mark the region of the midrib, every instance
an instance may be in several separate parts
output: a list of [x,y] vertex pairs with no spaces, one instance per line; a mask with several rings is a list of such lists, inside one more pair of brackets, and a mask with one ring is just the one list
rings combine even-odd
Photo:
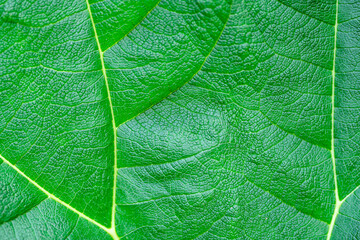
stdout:
[[340,201],[338,190],[337,176],[336,169],[335,146],[335,138],[334,134],[335,128],[335,86],[336,74],[335,70],[336,62],[336,53],[337,47],[336,45],[337,41],[338,19],[338,11],[339,5],[338,0],[336,2],[336,13],[334,29],[334,46],[333,57],[332,80],[332,120],[331,143],[331,153],[333,168],[334,177],[335,191],[335,207],[331,222],[329,226],[329,230],[327,236],[327,240],[330,240],[332,235],[333,230],[335,225],[336,219],[339,214],[339,211],[342,205],[347,199],[349,197],[357,190],[360,188],[360,185],[358,186],[344,198]]
[[115,220],[116,198],[116,189],[117,167],[117,152],[116,127],[114,113],[113,108],[110,91],[108,81],[107,75],[105,67],[104,59],[103,55],[104,53],[101,49],[101,47],[92,14],[90,5],[88,0],[86,0],[87,7],[91,21],[93,29],[99,52],[102,69],[103,74],[107,91],[109,102],[112,119],[113,136],[114,152],[114,166],[113,187],[113,196],[111,220],[111,227],[107,232],[115,239],[119,239],[119,238],[116,232],[115,225]]
[[331,113],[332,119],[331,140],[331,154],[333,169],[334,180],[335,190],[335,207],[331,222],[329,226],[329,232],[328,230],[327,240],[330,240],[334,227],[336,219],[339,213],[340,208],[343,202],[346,198],[341,201],[340,201],[339,197],[337,179],[336,167],[335,150],[335,138],[334,134],[335,128],[335,79],[336,75],[335,73],[336,59],[336,55],[337,45],[336,47],[337,39],[338,17],[338,0],[336,0],[336,13],[335,17],[334,34],[334,43],[333,58],[332,79],[332,115]]

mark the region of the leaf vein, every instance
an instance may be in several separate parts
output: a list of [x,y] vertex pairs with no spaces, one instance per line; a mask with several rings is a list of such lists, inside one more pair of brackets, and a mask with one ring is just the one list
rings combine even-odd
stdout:
[[0,159],[5,163],[15,170],[16,172],[25,178],[32,184],[45,194],[50,198],[69,209],[77,214],[81,217],[92,223],[96,225],[108,233],[110,232],[110,229],[107,228],[94,220],[90,218],[84,214],[58,198],[46,190],[33,180],[25,174],[18,168],[7,160],[6,158],[1,155],[0,154]]

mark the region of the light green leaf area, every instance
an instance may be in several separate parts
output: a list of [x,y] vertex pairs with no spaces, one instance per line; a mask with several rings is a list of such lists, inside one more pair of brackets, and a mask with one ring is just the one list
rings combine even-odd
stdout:
[[360,239],[360,80],[360,2],[356,0],[145,0],[63,0],[0,0],[0,239],[310,239]]

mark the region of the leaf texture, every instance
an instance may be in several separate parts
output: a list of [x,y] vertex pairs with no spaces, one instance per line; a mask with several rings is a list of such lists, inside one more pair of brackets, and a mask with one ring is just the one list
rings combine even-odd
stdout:
[[195,0],[98,1],[92,0],[57,1],[49,0],[22,1],[18,0],[3,0],[0,6],[0,239],[328,239],[360,239],[360,170],[360,102],[359,53],[360,3],[355,0],[290,1],[286,0]]

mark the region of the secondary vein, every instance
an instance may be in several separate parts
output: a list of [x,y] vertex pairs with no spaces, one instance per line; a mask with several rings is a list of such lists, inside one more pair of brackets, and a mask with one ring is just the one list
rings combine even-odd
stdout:
[[230,18],[232,9],[233,1],[231,1],[229,10],[229,14],[219,35],[216,40],[214,44],[207,55],[205,57],[201,65],[197,71],[192,75],[190,79],[187,80],[184,84],[168,94],[160,101],[152,105],[143,111],[138,113],[138,114],[129,119],[124,122],[120,123],[118,127],[134,119],[140,115],[141,114],[150,109],[157,104],[167,98],[175,92],[179,90],[179,89],[183,87],[187,84],[201,71],[205,64],[208,58],[211,54],[217,45],[227,25]]
[[104,53],[101,49],[101,47],[96,29],[92,14],[90,5],[88,0],[86,0],[87,7],[91,21],[95,37],[96,40],[101,62],[102,70],[105,81],[109,102],[112,119],[113,136],[114,152],[114,161],[113,192],[112,217],[111,218],[111,228],[109,228],[113,231],[114,235],[111,235],[116,239],[118,239],[115,228],[115,215],[116,201],[115,203],[116,197],[116,189],[117,167],[117,152],[116,129],[115,120],[112,102],[111,97],[106,70],[104,60],[104,56],[103,58]]
[[84,214],[58,198],[46,190],[33,180],[30,178],[18,168],[1,155],[0,154],[0,159],[5,163],[8,165],[18,173],[25,178],[32,184],[45,194],[50,198],[69,209],[77,214],[81,217],[94,224],[101,228],[105,231],[112,235],[111,233],[111,229],[107,228],[101,224],[100,224],[96,221],[90,218]]

